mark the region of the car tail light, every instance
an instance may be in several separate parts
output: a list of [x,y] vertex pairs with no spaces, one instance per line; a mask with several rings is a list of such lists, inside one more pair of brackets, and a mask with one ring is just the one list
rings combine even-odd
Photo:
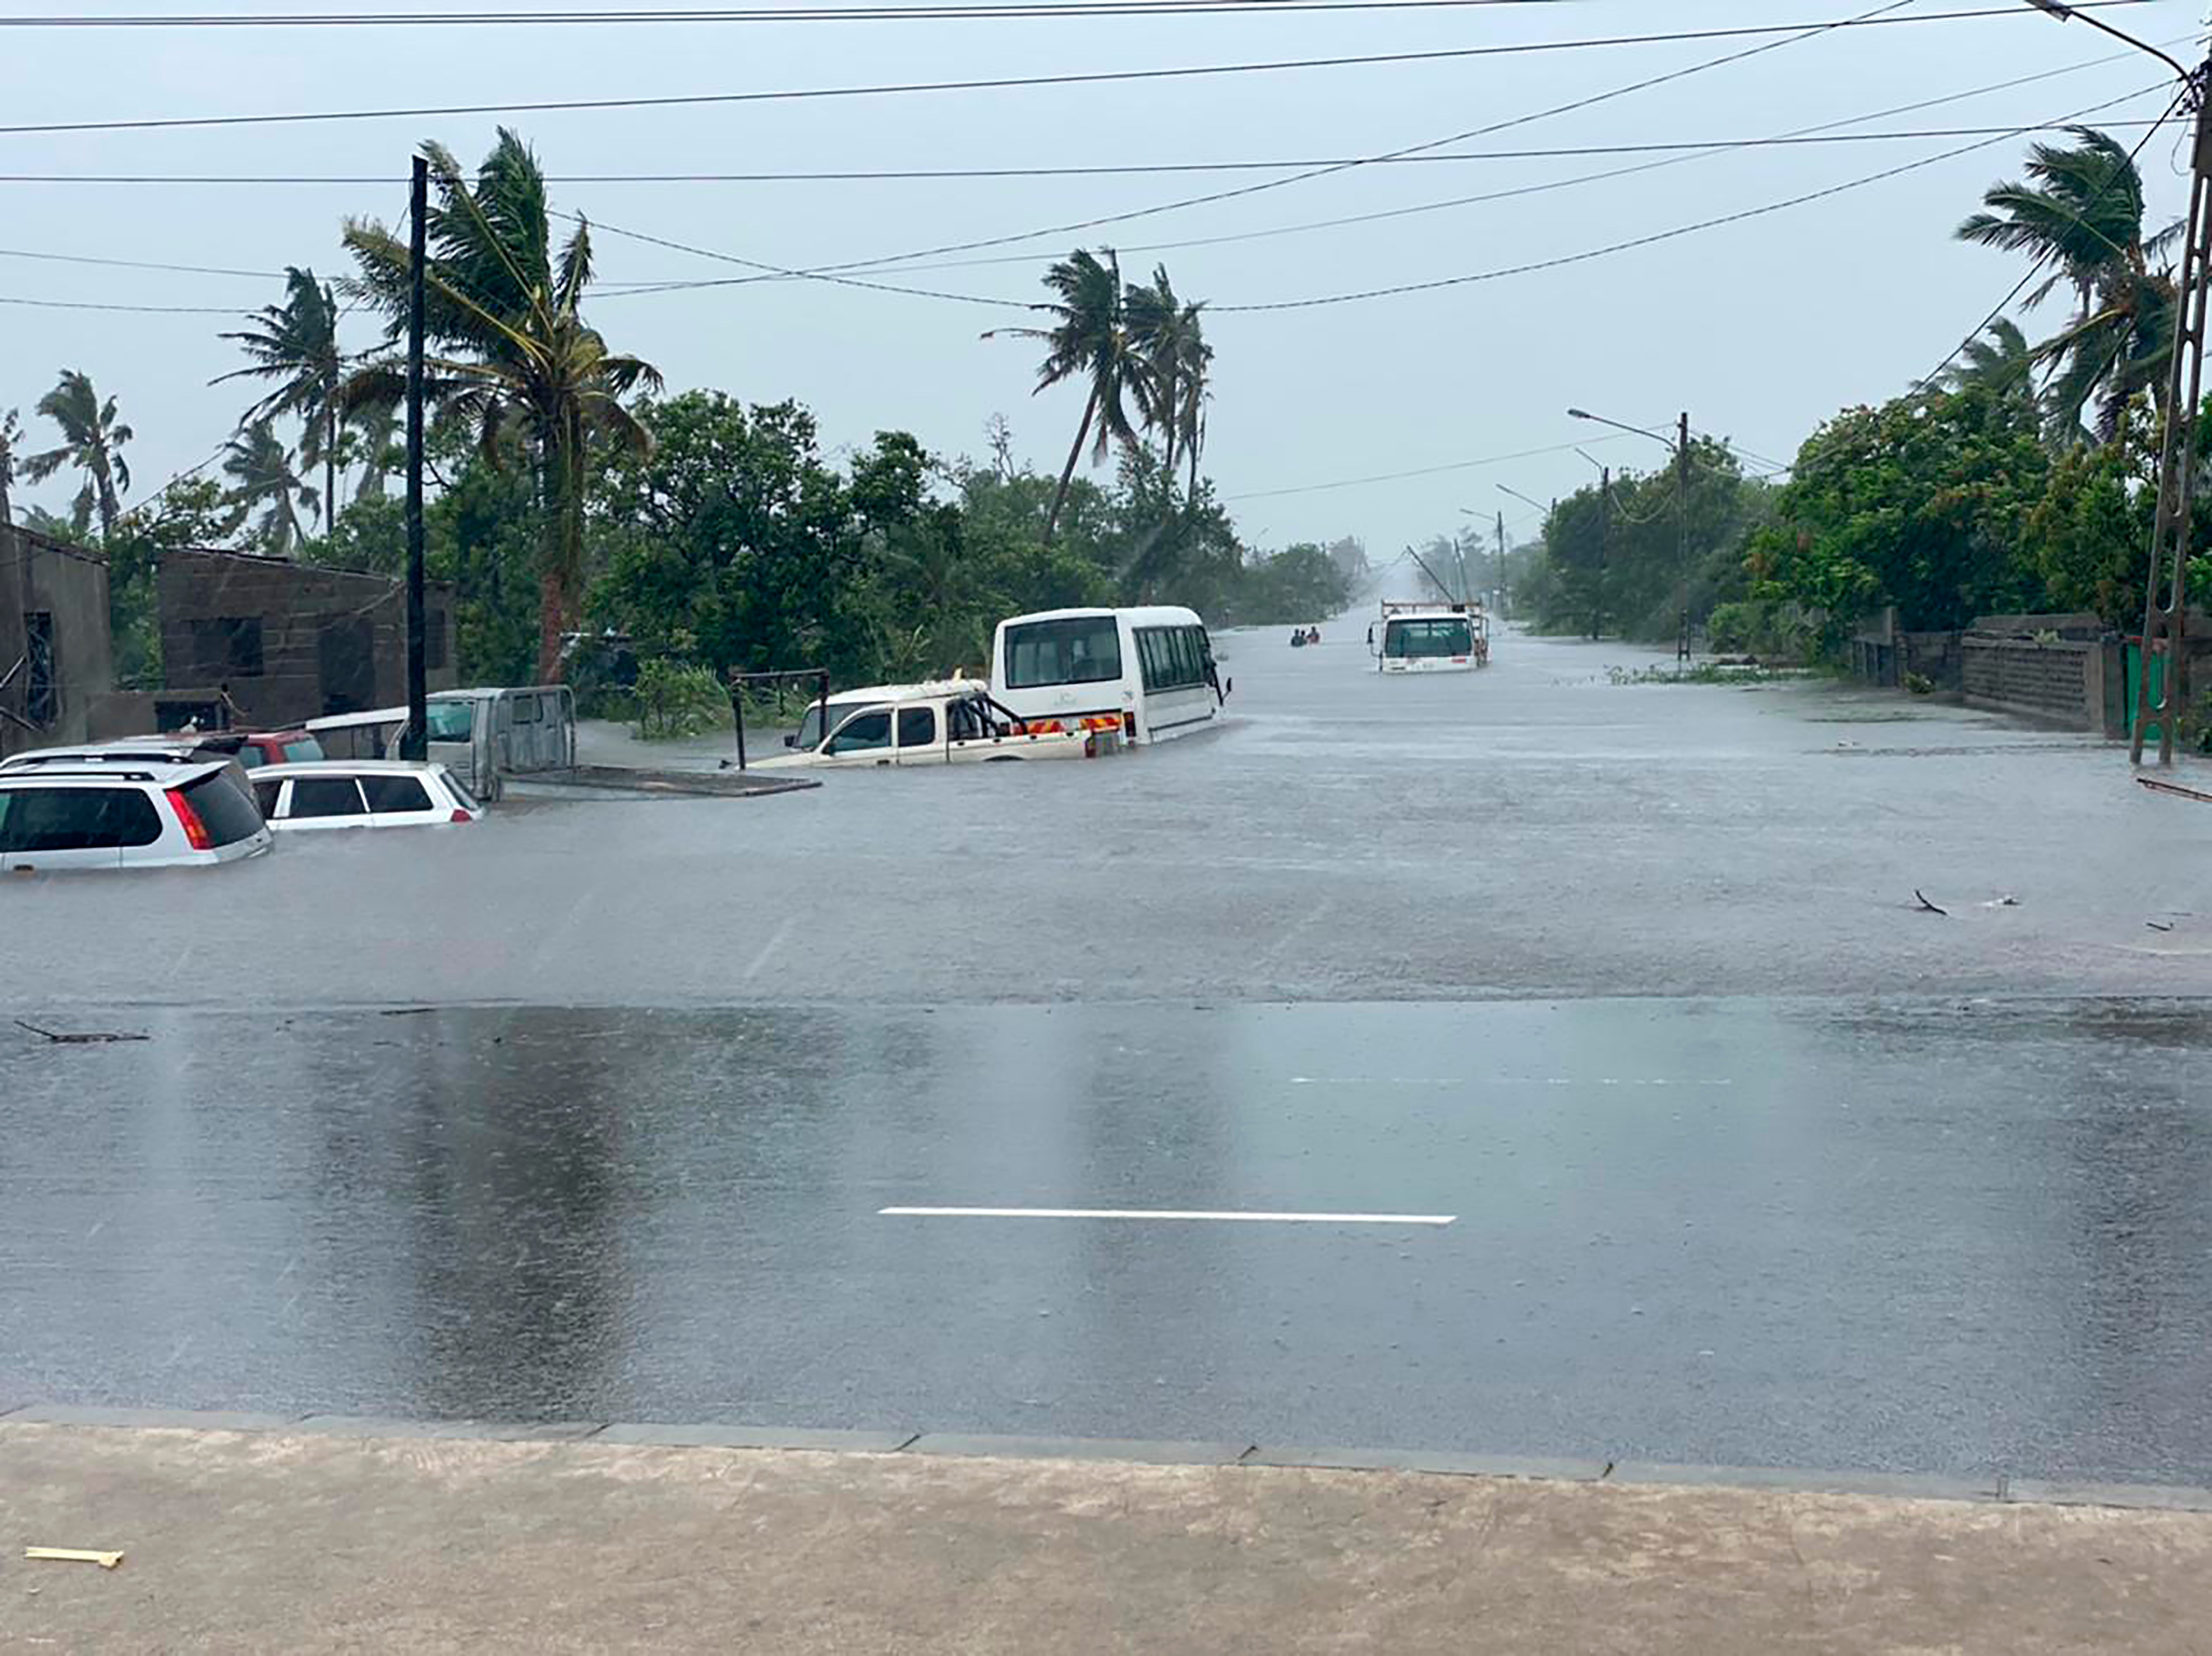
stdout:
[[463,824],[473,822],[476,819],[470,812],[463,808],[456,807],[451,814],[450,821],[456,824]]
[[185,833],[191,849],[203,852],[214,849],[212,841],[202,819],[180,788],[166,789],[166,796]]

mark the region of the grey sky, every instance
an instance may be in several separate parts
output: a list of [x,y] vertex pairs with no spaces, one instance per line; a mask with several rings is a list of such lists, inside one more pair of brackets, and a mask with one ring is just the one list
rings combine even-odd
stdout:
[[[1206,461],[1248,538],[1265,545],[1358,533],[1378,557],[1476,512],[1534,527],[1499,482],[1540,499],[1576,487],[1589,470],[1571,451],[1362,486],[1274,492],[1605,437],[1564,416],[1569,404],[1656,427],[1686,406],[1696,426],[1781,460],[1836,407],[1890,396],[1931,367],[2022,273],[2020,261],[1949,240],[1990,180],[2015,174],[2027,140],[2010,139],[1834,198],[1559,270],[1367,301],[1212,318],[1218,374]],[[1875,0],[1559,0],[1559,3],[1268,16],[410,29],[0,31],[8,124],[827,86],[1395,52],[1833,18],[1869,11]],[[1305,159],[1376,154],[1524,114],[1756,43],[1711,41],[1083,87],[511,117],[553,174]],[[1637,174],[1374,222],[1197,247],[1137,249],[1552,182],[1654,158],[1638,155],[1375,166],[1218,204],[957,258],[1022,259],[884,277],[1027,301],[1044,262],[1077,243],[1120,246],[1133,275],[1164,259],[1180,292],[1224,305],[1296,299],[1536,262],[1778,200],[1975,142],[1960,137],[1783,148],[1698,157]],[[1021,454],[1056,469],[1081,410],[1073,388],[1032,398],[1032,347],[977,336],[1018,313],[803,282],[598,299],[590,314],[614,344],[658,362],[672,384],[811,405],[832,449],[904,427],[939,453],[979,453],[993,411],[1011,418]],[[0,173],[389,173],[389,186],[142,187],[0,184],[1,247],[17,250],[342,274],[337,227],[347,212],[401,218],[410,146],[434,137],[472,164],[499,117],[0,138]],[[1516,149],[1764,137],[2117,55],[2110,38],[2033,12],[2017,15],[1842,31],[1456,149]],[[1054,180],[555,186],[555,203],[608,224],[793,267],[859,259],[1127,211],[1271,176],[1248,173]],[[239,363],[218,317],[0,307],[0,407],[21,406],[40,446],[52,429],[28,412],[63,367],[84,368],[136,428],[134,501],[217,447],[248,395],[205,382]],[[2141,92],[2092,119],[2146,119],[2167,103],[2156,63],[2122,56],[2077,72],[1870,124],[1866,130],[2025,126]],[[279,298],[279,283],[0,259],[0,295],[119,303],[252,307]],[[602,281],[693,280],[742,271],[602,233]],[[100,11],[368,9],[374,0],[100,0]],[[2186,0],[2148,0],[2111,15],[2153,41],[2190,36],[2199,9]],[[2144,151],[2156,219],[2186,205],[2175,133]],[[1617,465],[1664,461],[1657,445],[1620,435],[1591,447]],[[0,16],[76,10],[64,0],[3,0]],[[1916,0],[1900,15],[1966,9],[1975,0]],[[72,490],[59,479],[27,496],[59,510]]]

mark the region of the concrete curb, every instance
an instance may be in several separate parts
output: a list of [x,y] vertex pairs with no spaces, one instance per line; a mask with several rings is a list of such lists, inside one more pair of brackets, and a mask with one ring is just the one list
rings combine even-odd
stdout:
[[1998,1504],[2070,1506],[2212,1513],[2212,1488],[2009,1476],[2000,1473],[1973,1476],[1500,1455],[1381,1448],[1302,1448],[1261,1445],[846,1429],[786,1428],[705,1422],[684,1424],[582,1422],[426,1421],[381,1416],[32,1403],[0,1409],[0,1427],[36,1424],[107,1429],[165,1429],[326,1435],[380,1440],[599,1442],[634,1446],[1112,1462],[1128,1464],[1327,1469],[1655,1487],[1718,1488]]

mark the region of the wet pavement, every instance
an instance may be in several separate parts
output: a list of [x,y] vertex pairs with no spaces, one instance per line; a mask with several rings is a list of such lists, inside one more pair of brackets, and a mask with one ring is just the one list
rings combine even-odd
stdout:
[[[1851,1004],[1745,1000],[1419,1006],[757,1008],[684,1014],[536,1009],[305,1014],[256,1026],[171,1010],[105,1023],[154,1038],[128,1044],[0,1046],[0,1385],[14,1399],[505,1419],[636,1419],[1440,1448],[1655,1460],[2212,1482],[2212,1013],[2170,1004],[1970,1001]],[[975,1206],[1450,1216],[1451,1224],[888,1217],[884,1208]]]
[[[1382,682],[1343,624],[1316,650],[1231,635],[1232,728],[1111,762],[852,776],[779,799],[524,802],[468,831],[323,837],[219,874],[9,882],[8,1014],[58,1032],[144,1033],[145,1042],[63,1045],[0,1025],[0,1404],[34,1400],[454,1417],[623,1419],[1385,1446],[1690,1462],[2212,1482],[2212,810],[2144,795],[2106,745],[1898,697],[1818,685],[1623,686],[1602,671],[1632,651],[1508,638],[1487,674]],[[1450,1225],[888,1216],[884,1207],[1099,1208],[1451,1217]]]

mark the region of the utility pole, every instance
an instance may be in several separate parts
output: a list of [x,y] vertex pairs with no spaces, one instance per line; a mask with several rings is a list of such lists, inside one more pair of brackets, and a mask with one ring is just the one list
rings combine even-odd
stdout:
[[15,434],[13,414],[0,417],[0,754],[14,746],[23,727],[17,723],[28,710],[30,667],[25,595],[28,588],[29,544],[15,536],[10,497]]
[[410,272],[406,390],[406,439],[407,635],[406,668],[408,719],[401,746],[401,758],[420,763],[428,759],[423,501],[424,432],[424,370],[428,163],[419,154],[413,158],[410,203]]
[[2143,760],[2147,728],[2154,720],[2159,728],[2158,764],[2167,767],[2173,764],[2178,716],[2186,704],[2185,630],[2197,463],[2194,436],[2202,390],[2208,291],[2208,264],[2212,264],[2212,110],[2205,95],[2212,80],[2212,58],[2191,77],[2197,116],[2193,155],[2193,180],[2185,246],[2176,290],[2176,323],[2161,446],[2157,509],[2147,578],[2145,612],[2130,737],[2130,762],[2139,765]]
[[1678,478],[1678,556],[1680,585],[1680,615],[1678,643],[1678,666],[1687,664],[1691,658],[1689,524],[1690,460],[1690,423],[1687,411],[1680,415],[1677,443]]
[[1498,563],[1494,606],[1502,618],[1505,608],[1505,570],[1506,545],[1502,510],[1496,515],[1496,529]]
[[1596,569],[1592,588],[1591,641],[1595,642],[1601,637],[1604,609],[1603,594],[1609,559],[1610,518],[1610,466],[1601,466],[1600,534]]

